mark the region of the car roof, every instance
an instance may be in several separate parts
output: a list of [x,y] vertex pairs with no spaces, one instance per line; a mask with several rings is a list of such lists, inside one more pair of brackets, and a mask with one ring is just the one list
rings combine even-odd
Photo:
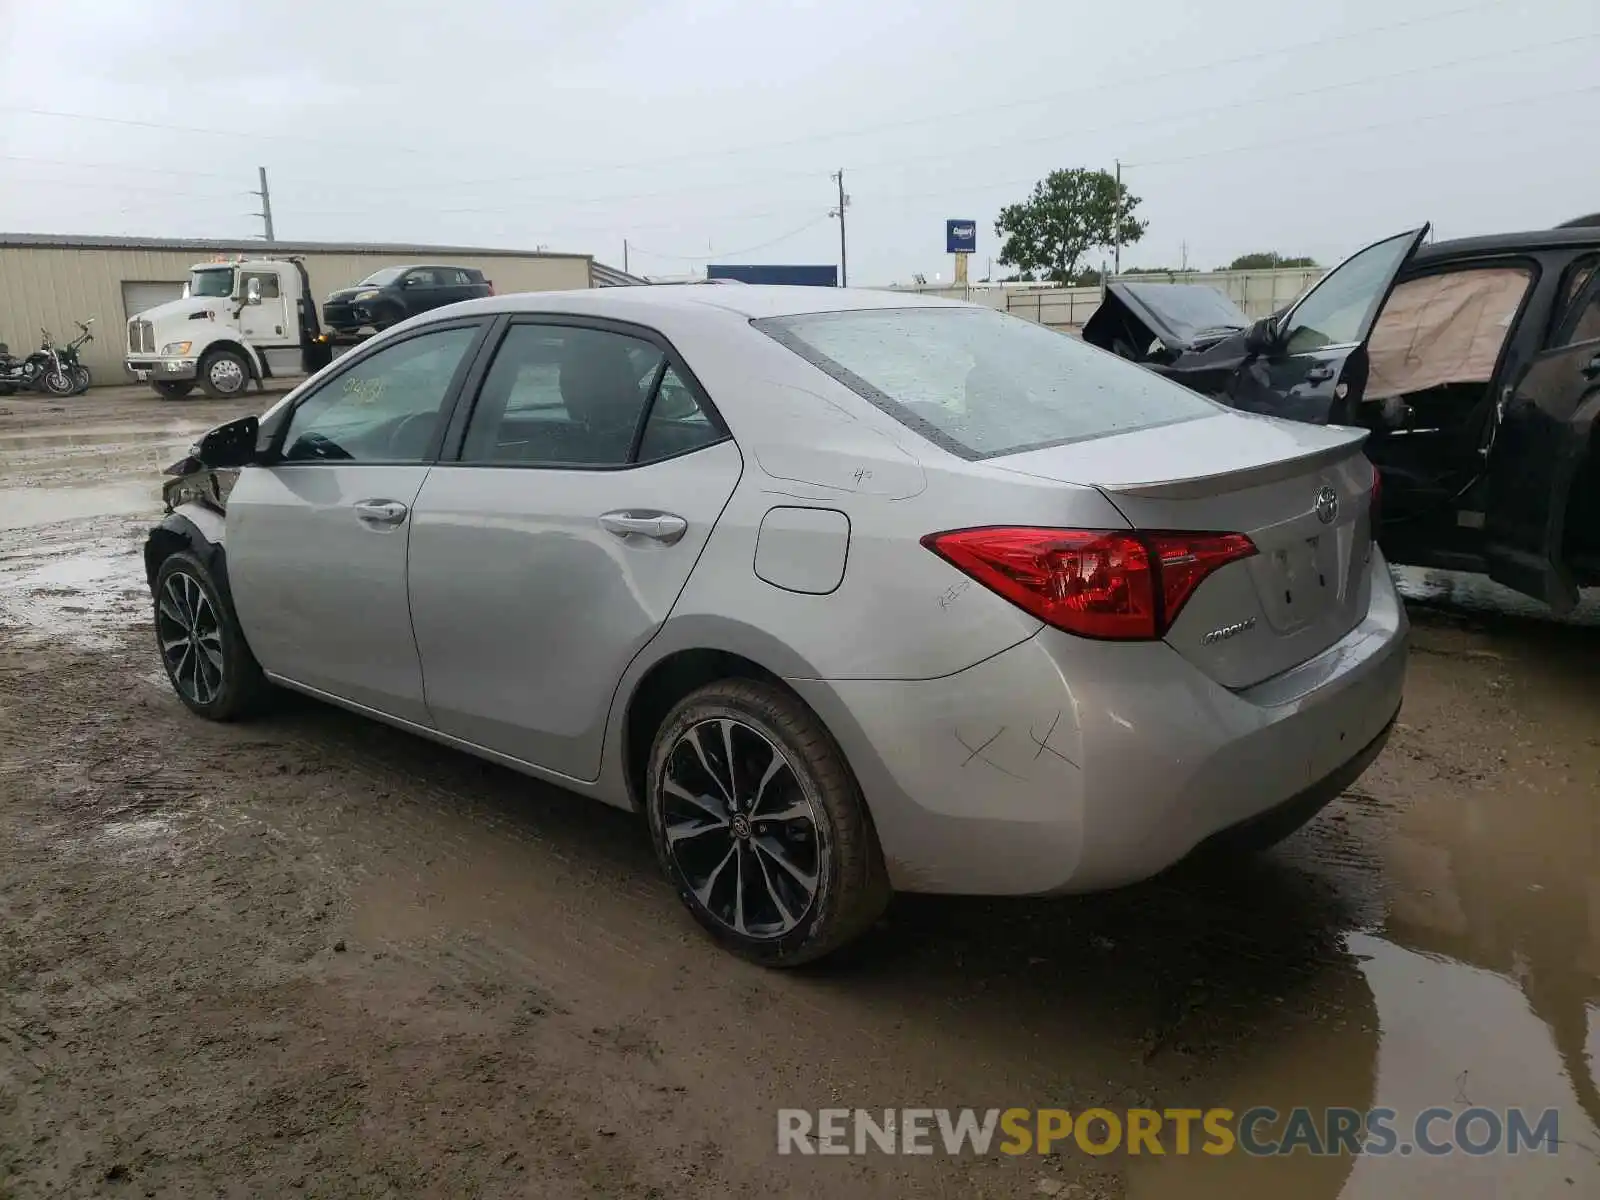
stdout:
[[630,313],[643,317],[654,311],[663,315],[716,309],[752,320],[780,316],[874,309],[911,308],[976,308],[969,304],[908,293],[863,289],[770,285],[709,286],[702,283],[599,288],[539,293],[512,293],[450,307],[452,315],[471,310],[494,312],[567,312],[600,315]]
[[1421,263],[1441,259],[1474,255],[1546,249],[1581,248],[1600,245],[1600,227],[1563,227],[1544,230],[1497,234],[1443,241],[1424,245],[1418,249],[1413,261]]

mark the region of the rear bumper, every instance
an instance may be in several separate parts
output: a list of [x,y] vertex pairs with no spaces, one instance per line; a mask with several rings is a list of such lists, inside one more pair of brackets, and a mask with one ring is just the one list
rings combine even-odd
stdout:
[[125,361],[125,369],[141,382],[182,381],[193,381],[197,376],[197,360],[190,358],[128,357]]
[[1165,643],[1121,644],[1087,641],[1050,629],[954,676],[928,681],[789,681],[825,720],[849,758],[867,797],[894,885],[902,890],[983,894],[1030,894],[1100,890],[1152,877],[1224,830],[1261,834],[1260,824],[1305,817],[1347,787],[1381,750],[1402,698],[1409,625],[1380,553],[1374,553],[1370,612],[1346,637],[1309,661],[1251,688],[1233,691],[1216,684]]

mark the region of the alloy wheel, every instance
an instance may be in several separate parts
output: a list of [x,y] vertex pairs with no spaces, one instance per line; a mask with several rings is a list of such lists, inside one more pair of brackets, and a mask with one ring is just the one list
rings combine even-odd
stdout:
[[760,940],[780,938],[794,930],[815,906],[821,881],[825,843],[816,805],[785,752],[762,732],[738,720],[724,717],[697,722],[679,737],[666,757],[660,782],[661,823],[669,856],[699,906],[717,922],[742,937]]
[[243,370],[237,361],[228,357],[221,357],[213,361],[208,370],[209,380],[218,391],[228,394],[238,391],[244,385],[245,379]]
[[157,605],[157,631],[164,662],[175,686],[193,703],[204,706],[212,703],[221,693],[224,680],[224,661],[220,623],[210,599],[197,579],[182,571],[174,571],[166,578]]

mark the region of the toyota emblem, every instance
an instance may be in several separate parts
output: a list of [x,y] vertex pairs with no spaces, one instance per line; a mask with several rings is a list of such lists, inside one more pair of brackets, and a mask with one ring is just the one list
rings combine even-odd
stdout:
[[1319,521],[1324,524],[1332,524],[1338,515],[1339,501],[1336,491],[1330,486],[1323,486],[1318,492],[1315,499],[1314,510]]

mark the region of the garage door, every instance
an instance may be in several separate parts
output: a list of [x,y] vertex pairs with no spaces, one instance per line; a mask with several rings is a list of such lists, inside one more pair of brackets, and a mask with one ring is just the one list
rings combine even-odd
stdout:
[[124,309],[124,322],[137,314],[182,296],[184,282],[134,281],[125,281],[121,283]]

